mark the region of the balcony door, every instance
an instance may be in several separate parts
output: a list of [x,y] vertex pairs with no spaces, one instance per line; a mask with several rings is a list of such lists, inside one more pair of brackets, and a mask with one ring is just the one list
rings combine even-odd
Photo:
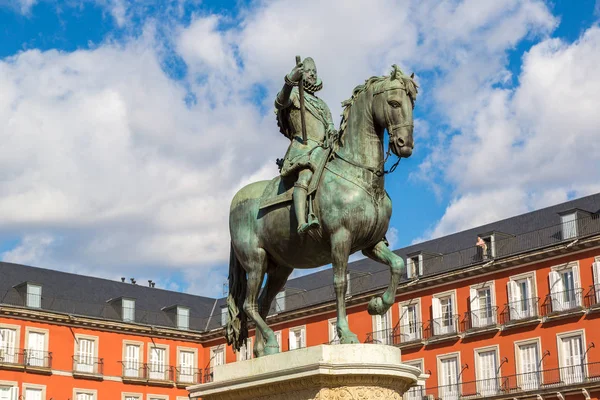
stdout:
[[32,366],[43,367],[45,364],[45,356],[44,352],[45,348],[45,334],[38,332],[29,332],[28,336],[27,355],[28,365]]
[[455,357],[441,359],[439,364],[440,368],[439,375],[440,382],[439,395],[442,400],[457,400],[460,396],[458,381],[458,359]]
[[373,320],[374,338],[376,341],[376,343],[387,344],[392,344],[391,337],[391,309],[383,315],[377,315],[373,316]]
[[510,305],[509,303],[510,320],[519,320],[529,318],[536,316],[537,311],[534,304],[532,284],[532,277],[525,278],[519,279],[509,281],[508,286]]
[[193,383],[194,379],[194,353],[189,351],[180,351],[180,370],[179,381],[187,383]]
[[561,379],[567,384],[577,383],[582,382],[584,378],[582,356],[583,352],[582,339],[580,335],[562,338],[561,339],[562,364],[561,373]]
[[518,345],[518,354],[519,372],[517,381],[519,386],[523,390],[536,390],[540,387],[539,358],[538,346],[537,343],[529,343],[529,344]]
[[0,386],[0,400],[17,400],[18,398],[18,389],[17,387],[7,386]]
[[16,355],[19,352],[15,349],[16,345],[16,330],[12,329],[4,328],[0,328],[0,363],[15,363],[18,361]]
[[94,373],[94,365],[95,343],[93,340],[80,338],[79,340],[78,357],[76,367],[77,371],[81,372],[90,373]]
[[477,384],[478,393],[484,396],[490,396],[498,394],[497,363],[497,357],[495,349],[488,351],[482,351],[478,353]]
[[152,347],[150,350],[149,378],[152,380],[167,380],[165,375],[166,369],[165,363],[166,357],[166,350],[163,348]]
[[140,377],[141,366],[140,363],[140,348],[138,345],[134,345],[128,344],[125,349],[125,366],[124,375],[127,377]]
[[454,333],[456,332],[454,315],[454,310],[453,297],[450,295],[447,296],[439,297],[434,297],[432,300],[433,321],[434,335],[442,335]]
[[401,342],[408,342],[420,339],[421,337],[421,333],[419,321],[419,314],[418,309],[416,304],[411,304],[413,305],[402,306],[401,329]]

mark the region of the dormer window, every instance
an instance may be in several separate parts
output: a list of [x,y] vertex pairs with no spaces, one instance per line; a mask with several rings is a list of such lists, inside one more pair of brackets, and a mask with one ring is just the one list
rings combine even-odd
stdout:
[[478,235],[476,244],[477,248],[477,255],[478,261],[487,261],[496,256],[496,242],[495,232],[490,233]]
[[189,308],[180,306],[177,306],[177,315],[176,313],[177,325],[178,329],[188,330],[189,328],[189,316],[190,312]]
[[574,210],[573,212],[566,214],[561,215],[561,219],[562,239],[569,239],[577,237],[578,233],[577,226],[577,214]]
[[351,279],[350,272],[347,272],[346,279],[347,286],[346,289],[345,296],[350,296],[351,292]]
[[135,320],[135,300],[131,299],[123,298],[121,303],[122,305],[122,320],[125,322],[134,322]]
[[223,307],[221,310],[221,325],[223,326],[227,325],[228,319],[228,309],[227,307]]
[[275,301],[275,312],[281,312],[285,311],[285,290],[284,290],[277,293]]
[[413,279],[423,275],[423,253],[418,253],[416,254],[409,254],[407,257],[407,279]]
[[33,308],[41,308],[42,286],[35,284],[27,283],[26,290],[26,306]]

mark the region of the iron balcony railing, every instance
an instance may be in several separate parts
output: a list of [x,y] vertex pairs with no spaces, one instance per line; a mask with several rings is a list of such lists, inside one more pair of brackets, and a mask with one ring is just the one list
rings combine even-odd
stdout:
[[535,297],[506,303],[504,308],[500,315],[500,323],[504,325],[510,323],[530,319],[539,317],[539,298]]
[[429,326],[425,329],[426,333],[425,337],[428,339],[434,337],[455,334],[459,333],[459,323],[460,315],[447,315],[439,318],[435,318],[431,320]]
[[103,358],[96,358],[78,355],[72,357],[73,361],[73,373],[79,373],[97,375],[103,375],[103,366],[104,368]]
[[406,324],[399,325],[396,330],[395,335],[399,338],[395,339],[395,344],[401,345],[407,343],[423,340],[423,323],[416,321],[414,322],[410,322]]
[[204,369],[204,374],[203,383],[208,383],[213,381],[214,375],[213,371],[213,367],[208,367]]
[[583,307],[583,288],[576,288],[574,289],[558,292],[554,292],[548,295],[547,296],[545,301],[542,305],[542,315],[547,316],[551,314],[564,312]]
[[122,379],[147,380],[147,368],[146,364],[128,360],[119,362],[122,364]]
[[28,367],[44,368],[49,369],[52,367],[52,352],[49,352],[32,349],[25,349],[24,352],[25,366]]
[[474,310],[465,314],[465,318],[462,322],[463,326],[463,330],[472,330],[495,326],[497,324],[498,306],[490,306],[482,309]]
[[600,284],[596,284],[591,286],[589,291],[585,294],[584,301],[585,307],[588,308],[593,308],[600,307]]
[[157,363],[146,363],[148,380],[153,381],[169,381],[169,382],[173,381],[173,367],[165,364]]
[[176,368],[176,382],[179,384],[197,384],[202,383],[203,371],[199,369],[183,366],[179,366],[181,367]]
[[424,387],[419,385],[417,385],[412,387],[402,396],[403,400],[424,400],[425,394],[426,396],[426,391]]
[[365,343],[379,344],[390,345],[397,345],[399,342],[399,337],[397,333],[398,327],[385,330],[381,330],[367,333],[367,337],[366,338]]
[[26,354],[24,349],[15,348],[11,347],[0,347],[0,366],[5,365],[25,365],[25,354]]
[[579,385],[583,387],[592,383],[600,384],[600,362],[594,363],[585,363],[564,367],[544,370],[534,371],[502,377],[498,377],[458,383],[434,387],[429,387],[424,391],[435,399],[443,400],[472,399],[502,395],[506,396],[549,389],[558,389],[562,387]]

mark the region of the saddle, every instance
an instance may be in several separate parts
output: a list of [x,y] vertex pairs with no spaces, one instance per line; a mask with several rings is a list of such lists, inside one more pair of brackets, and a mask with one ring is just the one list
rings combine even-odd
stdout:
[[[277,205],[290,202],[293,200],[294,180],[289,178],[282,178],[281,176],[277,176],[266,186],[260,199],[259,210],[262,210]],[[331,148],[327,148],[322,157],[317,162],[313,175],[309,184],[308,195],[315,193],[318,187],[327,162],[330,158],[332,150]]]

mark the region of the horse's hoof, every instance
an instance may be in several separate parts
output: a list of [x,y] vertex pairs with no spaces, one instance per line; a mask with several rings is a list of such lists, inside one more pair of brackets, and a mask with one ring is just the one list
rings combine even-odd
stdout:
[[371,315],[381,315],[385,312],[382,297],[378,296],[373,298],[369,301],[368,308],[368,313]]
[[343,344],[356,344],[360,343],[357,336],[355,334],[351,334],[346,336],[345,336],[340,339],[340,343]]

